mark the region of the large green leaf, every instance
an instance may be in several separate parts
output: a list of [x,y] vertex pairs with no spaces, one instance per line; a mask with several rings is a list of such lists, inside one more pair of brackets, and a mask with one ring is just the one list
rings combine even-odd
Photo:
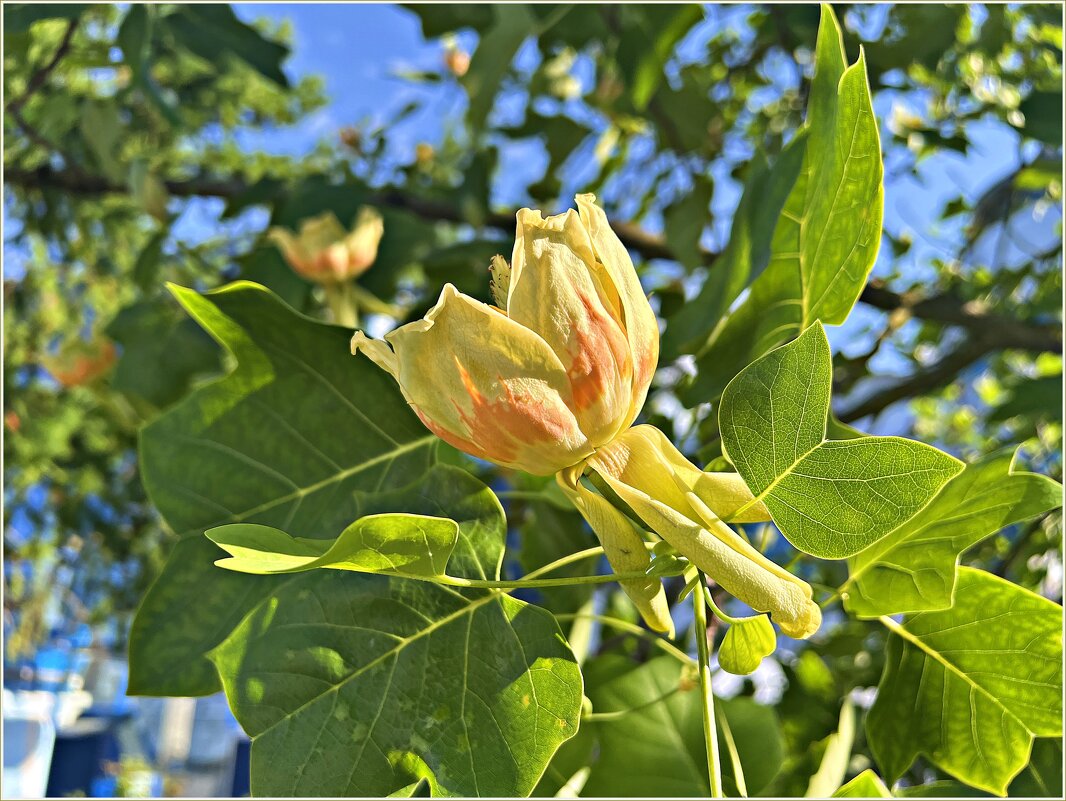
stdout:
[[1005,527],[1062,505],[1062,486],[1046,476],[1014,470],[1014,460],[1010,453],[1000,451],[968,466],[946,485],[936,498],[920,512],[874,545],[849,560],[850,577],[842,590],[846,609],[862,618],[951,607],[957,563],[962,552]]
[[[140,444],[142,478],[152,501],[180,539],[138,611],[130,640],[130,693],[153,695],[200,695],[219,690],[218,678],[204,654],[223,640],[247,612],[287,578],[247,576],[219,569],[212,563],[222,554],[201,533],[220,524],[246,522],[277,526],[302,538],[333,539],[353,520],[369,512],[373,494],[412,482],[432,463],[434,441],[407,406],[391,378],[368,361],[348,355],[349,332],[298,316],[262,287],[244,282],[204,295],[176,287],[173,291],[191,316],[236,358],[237,366],[228,376],[200,389],[143,429]],[[376,511],[418,511],[395,506]]]
[[887,779],[899,778],[919,754],[966,783],[1002,795],[1012,779],[1028,763],[1034,736],[1053,737],[1062,735],[1062,608],[1050,601],[988,573],[965,567],[959,569],[954,606],[946,610],[920,613],[898,625],[885,618],[894,634],[887,645],[885,670],[866,723],[870,746]]
[[353,522],[334,542],[296,538],[276,528],[254,524],[232,524],[208,530],[206,536],[231,555],[216,562],[217,566],[238,572],[262,575],[301,572],[318,568],[329,568],[368,573],[399,573],[422,576],[439,576],[444,574],[448,560],[456,544],[458,531],[456,522],[444,518],[404,513],[365,516]]
[[[575,733],[582,702],[582,676],[555,620],[547,612],[495,591],[458,591],[435,584],[393,577],[355,575],[334,570],[301,574],[265,597],[212,654],[237,719],[252,738],[252,788],[255,794],[297,796],[381,796],[431,775],[442,793],[473,796],[528,795],[559,745]],[[491,491],[463,470],[441,467],[448,479],[397,493],[400,504],[458,521],[459,540],[448,570],[453,574],[498,577],[506,528],[503,512]]]
[[[595,660],[585,667],[587,688],[595,713],[624,713],[613,719],[582,723],[582,731],[591,725],[599,744],[599,756],[592,766],[581,795],[591,797],[708,797],[710,793],[701,708],[695,683],[683,672],[687,669],[672,657],[664,656],[635,667],[628,659],[612,655]],[[748,698],[715,699],[716,714],[725,716],[740,761],[748,793],[757,793],[768,784],[778,771],[783,755],[783,745],[775,711]],[[728,795],[735,796],[738,790],[722,728],[718,729],[724,786]]]
[[801,332],[815,321],[836,325],[844,321],[861,292],[879,249],[883,209],[882,163],[878,130],[872,107],[863,53],[852,66],[847,66],[840,28],[829,5],[823,5],[815,57],[816,68],[809,99],[805,128],[807,135],[803,166],[785,204],[773,236],[770,264],[753,284],[747,300],[715,330],[697,362],[699,375],[682,396],[688,404],[712,400],[746,364]]
[[798,548],[821,558],[843,558],[861,551],[899,527],[932,500],[943,484],[962,469],[962,462],[932,447],[899,437],[863,437],[840,440],[826,440],[832,378],[832,358],[822,325],[814,324],[795,340],[761,357],[730,382],[722,396],[719,412],[723,449],[758,500],[764,501],[780,531]]
[[[807,134],[803,130],[782,152],[771,168],[760,154],[756,154],[749,165],[742,196],[733,219],[729,243],[715,261],[708,277],[697,296],[682,306],[678,312],[670,317],[662,342],[663,358],[675,358],[685,353],[698,353],[707,342],[709,336],[743,290],[763,272],[770,260],[772,235],[786,200],[797,179],[804,157]],[[682,255],[670,233],[669,216],[667,222],[667,236],[676,253]],[[707,207],[705,203],[701,210],[700,231],[707,220]]]

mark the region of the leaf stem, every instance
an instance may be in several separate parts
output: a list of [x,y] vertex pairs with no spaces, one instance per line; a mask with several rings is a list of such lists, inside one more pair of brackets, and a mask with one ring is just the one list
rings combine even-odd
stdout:
[[710,660],[710,651],[707,633],[707,613],[706,592],[702,571],[692,593],[693,599],[699,675],[699,684],[701,693],[705,747],[707,756],[710,793],[711,798],[723,798],[719,750],[716,729],[713,691],[711,683]]
[[612,583],[612,582],[646,578],[647,574],[641,570],[623,573],[612,573],[559,578],[522,578],[514,580],[493,580],[471,579],[444,575],[436,576],[420,575],[389,571],[389,575],[462,588],[476,588],[509,590],[513,589],[540,588],[580,585]]
[[628,621],[605,615],[582,613],[566,613],[556,615],[557,620],[577,620],[581,619],[594,620],[603,624],[647,639],[665,652],[687,665],[696,665],[696,660],[661,636]]

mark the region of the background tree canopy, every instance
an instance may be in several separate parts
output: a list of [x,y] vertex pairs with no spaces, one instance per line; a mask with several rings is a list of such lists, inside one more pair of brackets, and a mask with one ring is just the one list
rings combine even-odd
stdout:
[[[294,71],[293,30],[280,19],[303,11],[205,4],[132,6],[4,4],[5,604],[19,616],[7,649],[29,648],[39,639],[42,601],[69,565],[70,602],[84,615],[128,620],[177,540],[144,495],[137,433],[205,382],[229,371],[232,360],[176,302],[165,281],[203,291],[241,278],[260,283],[305,315],[329,319],[321,289],[292,273],[264,232],[330,210],[346,223],[365,205],[384,215],[384,235],[375,264],[361,279],[366,328],[376,334],[424,314],[446,282],[489,302],[488,263],[493,254],[510,252],[518,206],[563,210],[578,190],[595,192],[632,255],[663,325],[663,360],[644,415],[697,462],[711,465],[723,454],[716,407],[724,385],[768,342],[752,283],[768,265],[770,236],[784,200],[773,184],[807,108],[819,11],[817,5],[413,5],[397,9],[424,38],[413,53],[395,53],[377,68],[374,112],[361,116],[332,99],[322,78]],[[873,433],[912,436],[971,462],[1021,443],[1020,467],[1062,479],[1062,30],[1060,5],[835,5],[849,55],[863,49],[885,158],[885,221],[877,264],[848,322],[831,329],[835,420]],[[771,744],[785,756],[777,775],[746,774],[769,794],[800,794],[845,726],[848,693],[878,683],[888,632],[840,615],[756,682],[758,693],[777,693]],[[443,447],[442,459],[475,471],[505,499],[512,533],[504,571],[526,571],[592,543],[575,512],[540,480],[464,461]],[[1061,598],[1061,515],[1056,511],[982,540],[966,562],[1056,599]],[[648,659],[645,642],[622,633],[604,646],[645,659],[641,681],[623,682],[614,656],[602,656],[587,678],[597,710],[636,704],[670,666]],[[600,765],[589,776],[586,793],[611,796],[656,769]],[[1040,794],[1062,747],[1046,739],[1011,792]],[[348,46],[358,48],[375,7],[343,8]],[[849,575],[842,561],[804,566],[809,582],[835,588]],[[572,614],[590,597],[586,587],[539,598],[553,613]],[[567,779],[566,759],[583,764],[581,736],[566,745],[541,783]],[[763,735],[741,696],[724,712],[756,740]],[[949,782],[946,774],[919,760],[904,776],[912,784]],[[854,769],[870,763],[862,730],[853,735]],[[797,554],[780,539],[774,554],[784,563]],[[344,95],[359,97],[358,74]]]

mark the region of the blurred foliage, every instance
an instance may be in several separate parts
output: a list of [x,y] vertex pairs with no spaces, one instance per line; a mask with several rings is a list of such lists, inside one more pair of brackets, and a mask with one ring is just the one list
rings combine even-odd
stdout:
[[[36,627],[58,563],[75,567],[78,615],[130,615],[173,540],[145,499],[136,460],[137,429],[225,366],[217,348],[161,288],[164,280],[205,290],[242,276],[266,285],[301,312],[325,317],[324,297],[289,270],[263,233],[270,224],[290,226],[327,209],[346,221],[364,204],[378,206],[386,221],[378,259],[360,285],[403,311],[400,320],[369,316],[379,328],[422,315],[446,280],[487,301],[489,257],[510,251],[514,211],[499,204],[500,196],[557,211],[575,190],[596,192],[626,239],[666,326],[716,269],[714,255],[725,250],[740,187],[776,161],[804,118],[818,6],[528,5],[419,4],[408,7],[428,40],[442,37],[440,67],[404,76],[438,93],[327,133],[305,154],[271,153],[268,134],[294,127],[328,103],[320,77],[294,77],[285,65],[293,35],[287,24],[242,20],[225,5],[4,5],[5,318],[4,327],[5,611],[21,611],[22,648],[44,635]],[[1024,464],[1062,480],[1062,391],[1062,48],[1061,5],[835,5],[851,55],[863,46],[882,130],[890,220],[873,280],[834,360],[843,421],[882,416],[882,428],[944,447],[967,460],[1021,442]],[[832,615],[822,635],[796,653],[780,653],[776,709],[787,757],[765,792],[802,795],[837,724],[841,698],[877,684],[884,634],[877,626]],[[526,571],[591,542],[578,520],[541,481],[465,463],[502,492],[513,528],[508,565]],[[985,540],[966,560],[1052,596],[1061,595],[1061,517],[1057,513]],[[712,398],[686,409],[675,392],[690,381],[684,359],[661,370],[645,415],[691,453],[708,461],[718,454]],[[64,384],[50,368],[61,355],[113,342],[118,361],[91,380]],[[439,91],[468,99],[444,122],[442,139],[407,147],[412,119],[438,110]],[[500,167],[508,150],[530,142],[539,147],[545,169],[525,187]],[[1004,175],[970,174],[990,134],[1013,149]],[[601,648],[646,661],[649,643],[625,633],[605,636]],[[801,568],[815,585],[839,586],[844,567],[829,562]],[[911,213],[910,199],[929,191],[932,164],[940,177],[933,210]],[[555,612],[575,612],[589,597],[577,589],[551,597]],[[904,779],[913,785],[945,778],[921,762]],[[860,728],[848,776],[870,765]],[[796,554],[769,530],[769,548],[780,562]],[[457,42],[476,43],[468,63],[447,55]],[[773,681],[759,673],[742,694]]]

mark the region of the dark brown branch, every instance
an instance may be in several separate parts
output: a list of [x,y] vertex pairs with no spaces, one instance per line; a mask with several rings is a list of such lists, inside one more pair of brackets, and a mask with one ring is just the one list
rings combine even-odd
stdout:
[[1038,351],[1062,352],[1062,331],[1058,325],[1028,323],[986,311],[979,302],[966,302],[956,297],[944,294],[930,297],[922,297],[914,293],[899,294],[886,289],[878,282],[871,282],[864,289],[860,298],[864,303],[889,312],[901,311],[913,317],[959,326],[975,331],[980,336],[994,336],[996,345],[1000,348],[1013,348]]
[[17,98],[8,104],[7,110],[16,115],[26,103],[45,83],[49,76],[69,50],[75,32],[78,26],[78,19],[72,19],[69,24],[58,47],[49,62],[39,69],[31,76],[23,93]]
[[978,337],[967,341],[932,365],[909,376],[838,413],[837,417],[841,422],[849,423],[880,412],[892,404],[902,400],[921,396],[947,385],[963,370],[997,348],[985,337]]
[[[924,298],[908,293],[895,293],[872,281],[864,289],[860,297],[862,302],[888,312],[900,312],[913,317],[965,328],[983,342],[986,335],[995,335],[995,343],[982,345],[988,351],[1000,348],[1014,348],[1040,352],[1062,352],[1062,333],[1058,326],[1020,321],[985,311],[976,304],[964,302],[947,294]],[[69,170],[57,171],[47,168],[28,170],[11,167],[5,171],[6,181],[28,188],[55,187],[75,194],[90,195],[127,192],[127,188],[102,177]],[[369,203],[407,211],[428,220],[462,223],[468,222],[457,205],[442,201],[419,197],[392,189],[369,199]],[[164,182],[171,196],[234,198],[247,190],[247,186],[238,179],[193,178],[188,180]],[[613,228],[625,246],[648,259],[676,260],[674,254],[664,239],[630,223],[612,223]],[[483,221],[485,226],[509,232],[515,229],[515,213],[490,212]],[[703,263],[711,265],[717,254],[704,250]]]

